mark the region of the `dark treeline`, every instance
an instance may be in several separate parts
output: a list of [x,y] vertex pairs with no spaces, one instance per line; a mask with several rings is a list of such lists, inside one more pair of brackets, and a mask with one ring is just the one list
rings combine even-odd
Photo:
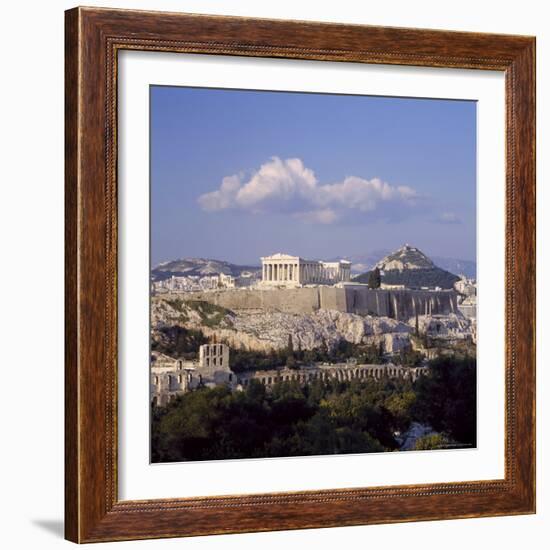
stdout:
[[[271,392],[267,392],[263,385],[254,381],[242,392],[232,392],[223,387],[203,388],[178,397],[166,407],[152,409],[152,462],[159,462],[293,456],[392,451],[400,447],[394,434],[407,430],[413,420],[430,425],[443,436],[439,439],[454,445],[476,446],[476,372],[474,360],[445,358],[431,362],[429,375],[415,382],[395,380],[316,381],[302,388],[295,382],[283,382],[274,386]],[[425,440],[420,448],[432,448]]]
[[210,341],[204,335],[202,331],[195,329],[191,329],[177,325],[164,327],[157,330],[151,342],[151,349],[168,355],[175,358],[184,359],[193,359],[197,356],[200,345],[206,344]]
[[378,273],[378,284],[376,285],[376,276],[375,271],[366,272],[354,278],[354,282],[368,283],[371,288],[378,288],[381,282],[394,285],[403,285],[407,288],[417,289],[429,287],[430,288],[440,287],[444,289],[452,289],[455,282],[459,280],[459,277],[447,271],[437,267],[430,268],[396,270],[385,270],[382,278]]
[[303,350],[294,346],[290,335],[286,348],[264,352],[242,349],[231,350],[231,367],[233,371],[238,373],[248,370],[265,370],[280,367],[297,368],[319,362],[327,362],[332,363],[343,362],[350,358],[356,358],[359,363],[381,364],[384,360],[383,351],[380,346],[360,344],[353,344],[345,340],[341,340],[336,345],[329,348],[326,343],[317,348],[309,350]]

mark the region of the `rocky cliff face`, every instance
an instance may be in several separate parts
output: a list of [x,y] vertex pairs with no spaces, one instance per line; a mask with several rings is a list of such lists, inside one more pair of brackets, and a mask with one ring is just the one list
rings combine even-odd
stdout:
[[237,314],[228,310],[222,311],[210,311],[206,315],[195,306],[191,307],[184,302],[167,301],[161,298],[154,298],[152,305],[152,331],[175,324],[189,328],[200,329],[208,339],[215,336],[219,341],[224,341],[233,348],[243,348],[260,351],[285,348],[288,344],[289,335],[292,335],[293,345],[304,350],[313,349],[326,345],[331,348],[343,340],[356,344],[363,343],[388,345],[388,335],[393,335],[401,341],[406,340],[413,329],[406,324],[386,317],[363,316],[331,310],[320,310],[307,314],[296,314],[280,312],[242,313]]
[[292,337],[294,346],[299,347],[304,350],[317,348],[326,345],[331,349],[342,339],[354,344],[365,343],[378,343],[385,333],[402,333],[407,335],[410,331],[410,327],[393,319],[368,316],[364,317],[353,314],[327,310],[320,310],[310,314],[293,314],[277,312],[248,315],[240,315],[234,319],[234,327],[239,341],[244,334],[247,342],[254,338],[256,345],[269,348],[282,349],[287,345],[289,333]]
[[375,265],[381,270],[397,270],[401,271],[407,269],[431,269],[435,267],[434,263],[422,252],[417,248],[406,244],[382,259]]

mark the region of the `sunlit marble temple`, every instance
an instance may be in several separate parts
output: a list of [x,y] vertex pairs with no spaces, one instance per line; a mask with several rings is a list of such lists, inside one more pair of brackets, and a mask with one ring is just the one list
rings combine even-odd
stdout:
[[281,253],[261,258],[262,266],[262,285],[271,286],[297,287],[305,285],[316,284],[332,285],[337,283],[350,281],[351,271],[351,262],[343,260],[332,262],[328,262],[313,260],[307,260],[302,258]]

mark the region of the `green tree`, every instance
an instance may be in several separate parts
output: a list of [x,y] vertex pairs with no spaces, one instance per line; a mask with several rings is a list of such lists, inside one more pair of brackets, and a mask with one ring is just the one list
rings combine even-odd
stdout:
[[420,377],[416,384],[417,398],[411,412],[417,420],[429,425],[437,431],[445,434],[453,440],[466,445],[476,445],[476,360],[470,357],[459,359],[452,357],[442,357],[429,362],[429,375]]
[[291,333],[288,334],[287,355],[293,355],[294,353],[294,351],[293,338]]
[[393,392],[388,398],[384,400],[384,406],[391,414],[393,419],[392,428],[403,432],[409,428],[411,421],[411,411],[416,399],[416,394],[412,391],[401,392],[403,393]]
[[402,349],[399,353],[401,365],[405,366],[412,367],[420,365],[422,363],[423,357],[422,353],[418,351],[410,349]]
[[368,281],[368,285],[370,289],[376,289],[380,288],[381,284],[381,277],[380,270],[378,267],[374,267],[376,268],[369,273]]
[[251,379],[248,384],[246,390],[246,395],[249,400],[256,402],[262,402],[265,398],[266,394],[265,387],[261,382],[255,379]]
[[173,357],[191,359],[195,358],[199,350],[200,345],[208,343],[208,340],[200,330],[192,329],[177,325],[159,328],[155,334],[151,343],[152,350],[169,355]]

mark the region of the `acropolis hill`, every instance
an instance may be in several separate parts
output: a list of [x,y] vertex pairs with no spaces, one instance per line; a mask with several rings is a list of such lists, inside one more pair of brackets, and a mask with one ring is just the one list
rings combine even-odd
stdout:
[[[374,315],[404,321],[419,315],[449,315],[457,312],[457,294],[454,289],[427,289],[403,288],[402,284],[387,288],[370,289],[368,285],[351,279],[351,262],[343,260],[330,262],[308,260],[282,252],[261,258],[262,267],[237,286],[235,277],[221,273],[214,281],[214,285],[206,289],[185,291],[186,299],[203,301],[237,312],[281,312],[297,314],[307,314],[320,310],[327,310],[364,315]],[[398,266],[401,271],[436,269],[428,258],[415,248],[406,245],[393,254],[387,267],[391,270],[396,262],[396,254],[413,260]],[[174,291],[177,277],[161,282],[170,294]],[[418,267],[413,261],[418,258]]]
[[[337,349],[344,341],[354,346],[372,346],[394,360],[399,354],[423,345],[418,336],[423,334],[439,343],[442,350],[456,345],[467,347],[467,342],[475,343],[475,286],[474,280],[462,278],[455,288],[408,288],[403,285],[391,285],[387,288],[369,288],[378,282],[361,283],[351,277],[351,262],[344,260],[329,261],[311,260],[283,253],[261,257],[261,267],[237,265],[210,259],[184,259],[162,264],[160,276],[155,283],[151,304],[152,341],[157,349],[171,356],[178,356],[178,350],[187,349],[198,342],[222,342],[234,350],[245,350],[270,355],[275,350],[286,350],[290,337],[297,350]],[[380,263],[384,275],[391,270],[399,270],[403,273],[428,271],[431,275],[436,268],[426,256],[413,247],[406,245]],[[462,309],[465,298],[473,301],[468,316]],[[423,350],[427,357],[434,350]]]

